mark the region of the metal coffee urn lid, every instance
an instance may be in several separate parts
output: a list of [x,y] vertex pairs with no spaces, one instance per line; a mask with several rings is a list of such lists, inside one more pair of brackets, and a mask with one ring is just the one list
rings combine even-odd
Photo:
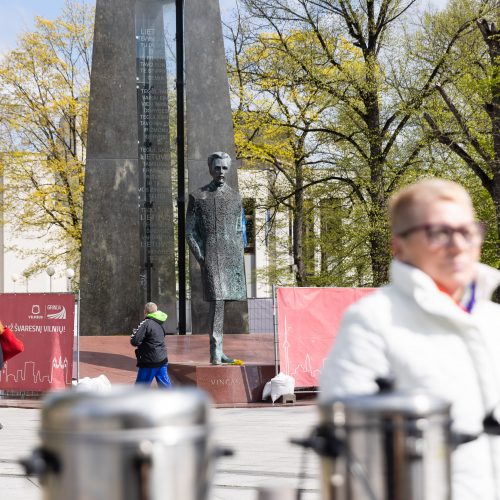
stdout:
[[207,500],[214,468],[213,463],[218,450],[214,446],[209,418],[209,397],[197,388],[174,388],[166,390],[137,386],[114,386],[104,392],[93,392],[73,390],[51,394],[44,402],[40,432],[41,444],[23,464],[28,474],[39,476],[46,500],[178,500]]
[[356,415],[362,416],[364,422],[371,417],[376,419],[383,418],[389,418],[396,415],[404,415],[408,418],[423,418],[435,415],[449,415],[450,403],[442,398],[426,393],[418,391],[400,392],[396,391],[387,393],[368,395],[339,397],[326,400],[320,403],[319,408],[323,421],[331,422],[339,426],[345,425],[347,413],[349,415],[348,422],[350,426],[357,423]]
[[42,412],[42,433],[64,433],[92,435],[108,434],[117,431],[144,429],[150,437],[151,430],[172,427],[177,429],[205,424],[207,420],[208,406],[209,400],[205,393],[193,388],[187,388],[171,390],[162,390],[132,386],[116,386],[104,392],[69,391],[51,394],[46,400]]
[[321,422],[310,440],[312,446],[321,457],[322,500],[367,500],[380,499],[407,500],[449,500],[451,491],[450,480],[450,452],[451,434],[450,403],[431,394],[415,391],[405,392],[385,392],[374,394],[334,398],[322,401],[319,406]]

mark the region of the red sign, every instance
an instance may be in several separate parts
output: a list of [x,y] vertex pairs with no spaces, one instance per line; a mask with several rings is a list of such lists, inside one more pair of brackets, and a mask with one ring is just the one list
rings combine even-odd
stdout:
[[75,300],[73,294],[52,294],[0,294],[0,319],[5,326],[9,327],[18,338],[23,341],[25,348],[23,352],[6,362],[4,367],[0,372],[0,389],[23,391],[46,391],[54,389],[64,388],[71,385],[72,377]]
[[374,290],[373,288],[277,288],[278,328],[280,365],[280,371],[295,378],[295,387],[318,387],[318,377],[325,360],[334,341],[341,318],[346,308],[355,301]]

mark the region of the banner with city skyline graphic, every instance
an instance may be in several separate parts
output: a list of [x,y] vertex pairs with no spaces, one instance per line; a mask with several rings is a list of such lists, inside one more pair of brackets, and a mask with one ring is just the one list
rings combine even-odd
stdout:
[[279,287],[277,291],[278,328],[280,371],[285,374],[292,376],[295,380],[295,387],[302,388],[317,387],[319,374],[335,339],[342,315],[349,305],[374,290],[374,288],[337,288]]
[[69,293],[18,293],[16,294],[0,294],[0,319],[25,345],[25,351],[8,361],[0,372],[0,389],[6,390],[43,392],[70,386],[72,381],[75,304],[74,295]]

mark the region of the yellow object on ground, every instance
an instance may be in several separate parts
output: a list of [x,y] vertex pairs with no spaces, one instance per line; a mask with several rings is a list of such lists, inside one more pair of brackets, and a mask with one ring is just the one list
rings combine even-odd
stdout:
[[244,366],[244,362],[243,361],[238,359],[233,359],[235,360],[231,363],[228,364],[231,365]]

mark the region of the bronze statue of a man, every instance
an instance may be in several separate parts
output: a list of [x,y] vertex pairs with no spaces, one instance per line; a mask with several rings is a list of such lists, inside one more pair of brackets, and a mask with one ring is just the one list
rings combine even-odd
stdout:
[[210,328],[210,363],[216,365],[235,361],[223,353],[223,345],[224,301],[246,301],[246,285],[244,265],[244,253],[242,215],[242,203],[240,195],[225,183],[225,177],[231,166],[231,157],[225,152],[216,152],[208,157],[209,170],[213,180],[208,184],[198,189],[189,195],[186,223],[186,239],[193,254],[200,265],[203,285],[204,300],[210,302],[209,322]]

